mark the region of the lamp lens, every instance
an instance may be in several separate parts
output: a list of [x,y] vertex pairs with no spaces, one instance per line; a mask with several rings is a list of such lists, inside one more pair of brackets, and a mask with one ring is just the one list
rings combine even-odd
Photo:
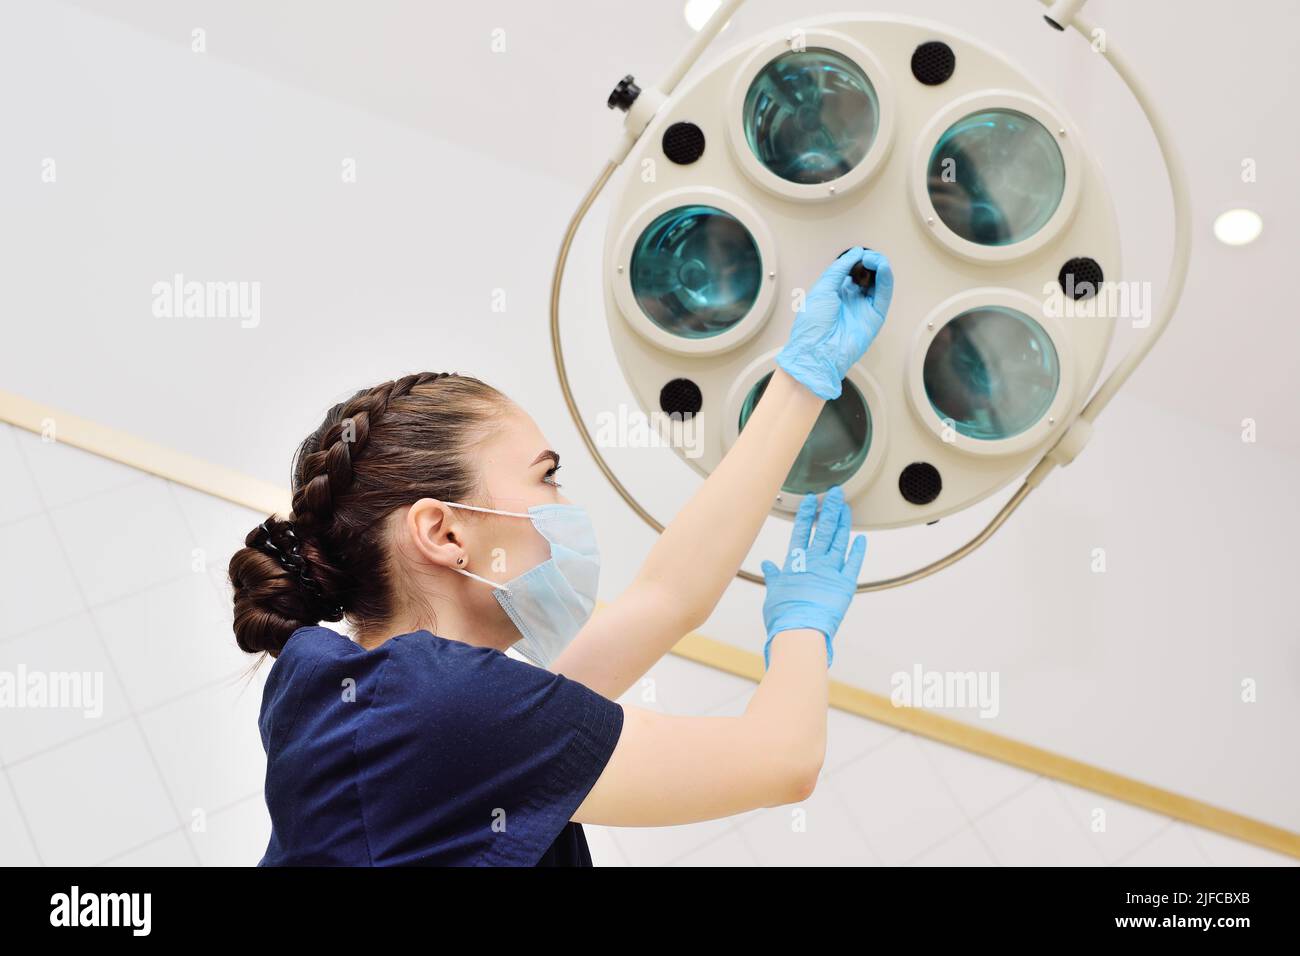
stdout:
[[934,411],[961,435],[980,440],[1001,440],[1020,434],[1040,420],[1054,401],[1060,382],[1060,363],[1053,342],[1042,326],[1025,314],[1009,308],[989,306],[964,311],[943,326],[931,341],[923,365],[923,385]]
[[749,147],[762,164],[780,178],[799,184],[824,183],[838,178],[857,166],[872,146],[879,126],[879,104],[876,91],[861,68],[848,58],[832,50],[816,48],[782,54],[767,64],[752,81],[744,101],[742,123]]
[[[782,485],[783,491],[793,494],[821,493],[847,481],[857,472],[867,457],[872,437],[872,422],[868,407],[859,389],[847,379],[843,381],[841,396],[825,404],[813,428]],[[770,381],[771,373],[767,373],[750,391],[742,405],[739,417],[739,426],[742,430]]]
[[631,289],[642,310],[660,329],[690,340],[720,335],[738,324],[751,309],[759,293],[762,280],[762,261],[757,245],[749,231],[732,215],[708,205],[687,205],[661,214],[643,231],[632,251],[630,267]]
[[1051,219],[1063,198],[1066,172],[1062,153],[1051,133],[1034,118],[1013,110],[995,109],[971,114],[953,125],[942,135],[931,154],[927,171],[929,196],[938,216],[956,235],[980,245],[1003,246],[1022,241],[1034,235]]

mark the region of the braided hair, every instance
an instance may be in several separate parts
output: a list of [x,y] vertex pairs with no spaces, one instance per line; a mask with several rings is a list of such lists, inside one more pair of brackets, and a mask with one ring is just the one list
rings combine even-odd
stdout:
[[237,644],[246,652],[276,655],[299,627],[348,618],[359,625],[388,620],[397,602],[383,534],[387,515],[424,497],[453,501],[469,500],[478,491],[479,473],[472,454],[509,406],[507,397],[476,378],[450,373],[418,373],[364,389],[330,409],[321,425],[303,442],[294,455],[291,517],[271,516],[252,530],[230,561],[229,575],[234,597],[234,628]]

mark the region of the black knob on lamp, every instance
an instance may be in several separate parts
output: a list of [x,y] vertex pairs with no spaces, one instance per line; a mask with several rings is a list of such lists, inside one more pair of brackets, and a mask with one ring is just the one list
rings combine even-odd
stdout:
[[[850,272],[850,278],[862,289],[864,294],[870,294],[873,285],[875,280],[875,270],[868,268],[860,262],[854,265]],[[850,250],[846,249],[839,255],[842,255]]]

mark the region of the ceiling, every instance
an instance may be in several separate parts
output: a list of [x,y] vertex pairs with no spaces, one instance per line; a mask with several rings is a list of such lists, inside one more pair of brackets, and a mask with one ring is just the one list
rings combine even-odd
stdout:
[[[619,118],[603,105],[612,83],[627,72],[650,82],[674,60],[691,34],[677,1],[652,5],[624,0],[565,0],[564,4],[492,0],[467,4],[298,0],[210,2],[75,0],[74,5],[187,48],[193,27],[205,29],[209,55],[503,161],[554,177],[576,197],[597,169],[616,133]],[[1196,216],[1194,255],[1183,308],[1170,332],[1131,387],[1227,431],[1238,431],[1242,417],[1254,418],[1271,442],[1300,449],[1300,431],[1287,426],[1300,407],[1300,323],[1277,320],[1292,303],[1286,280],[1300,235],[1300,194],[1289,166],[1300,151],[1300,125],[1280,118],[1294,115],[1297,71],[1293,40],[1300,12],[1293,0],[1257,0],[1234,15],[1192,15],[1186,0],[1093,0],[1086,13],[1132,61],[1174,130],[1188,169]],[[1126,224],[1127,274],[1161,288],[1169,245],[1167,216],[1153,214],[1168,192],[1150,139],[1128,94],[1075,36],[1064,49],[1032,0],[891,0],[868,9],[901,12],[965,28],[1025,64],[1074,111],[1100,156]],[[798,18],[807,5],[789,0],[749,0],[714,45],[718,50],[748,35]],[[1262,238],[1247,248],[1228,248],[1211,239],[1210,226],[1218,211],[1245,204],[1264,215]],[[1256,182],[1241,182],[1244,160],[1255,161]],[[11,31],[11,41],[36,42],[26,31]]]

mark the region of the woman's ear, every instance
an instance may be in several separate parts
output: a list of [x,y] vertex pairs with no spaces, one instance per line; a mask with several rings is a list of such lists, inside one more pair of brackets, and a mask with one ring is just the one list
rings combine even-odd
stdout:
[[421,559],[431,564],[450,568],[464,567],[468,560],[466,543],[463,538],[463,526],[447,505],[433,498],[422,498],[408,508],[403,524],[403,531],[409,542]]

